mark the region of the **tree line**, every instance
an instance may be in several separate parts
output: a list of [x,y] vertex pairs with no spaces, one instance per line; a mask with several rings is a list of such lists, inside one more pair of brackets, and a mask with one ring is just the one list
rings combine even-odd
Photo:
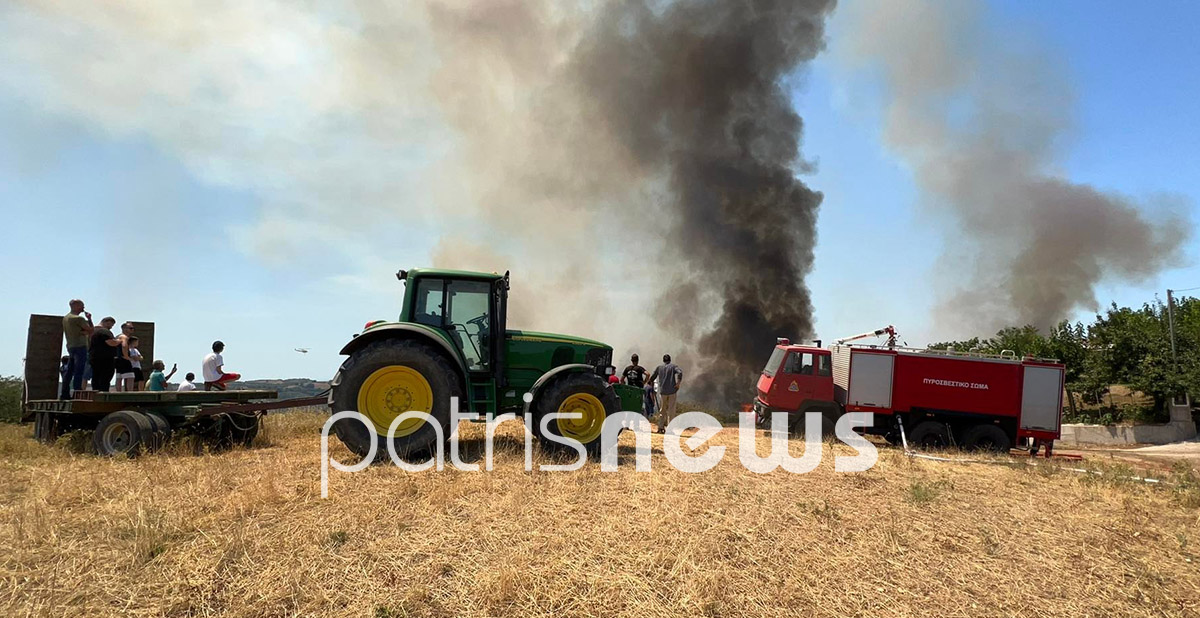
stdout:
[[[1167,419],[1166,404],[1175,395],[1186,393],[1194,397],[1200,393],[1200,301],[1193,297],[1176,299],[1170,318],[1167,306],[1160,301],[1144,304],[1141,308],[1119,307],[1114,303],[1090,323],[1062,321],[1045,333],[1030,325],[1001,329],[994,337],[935,343],[928,347],[932,349],[994,353],[1010,350],[1021,356],[1055,358],[1066,364],[1066,388],[1069,394],[1067,415],[1074,420],[1105,422],[1128,420],[1162,422]],[[1112,385],[1122,385],[1144,394],[1153,404],[1144,406],[1105,406],[1105,397]],[[1175,333],[1175,350],[1172,354],[1169,319],[1173,318]]]

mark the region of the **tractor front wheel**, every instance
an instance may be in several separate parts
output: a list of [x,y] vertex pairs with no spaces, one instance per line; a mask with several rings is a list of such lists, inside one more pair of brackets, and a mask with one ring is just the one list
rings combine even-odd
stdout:
[[[619,407],[616,393],[596,375],[588,373],[574,373],[556,378],[538,398],[534,432],[545,447],[552,449],[570,448],[560,442],[564,439],[577,441],[590,452],[597,452],[600,446],[603,425],[608,416],[617,412]],[[551,438],[542,430],[543,420],[548,413],[561,413],[573,415],[566,418],[562,417],[548,421],[546,425],[547,431],[555,437]]]
[[[374,342],[355,352],[342,366],[340,383],[333,388],[333,412],[356,411],[374,426],[377,445],[376,460],[388,459],[388,430],[393,421],[403,413],[413,411],[428,413],[436,421],[437,427],[421,418],[403,420],[397,427],[392,442],[398,455],[407,457],[423,455],[436,446],[440,431],[442,441],[450,437],[450,398],[457,397],[463,406],[461,378],[445,357],[431,346],[419,341],[398,339]],[[365,457],[371,446],[372,435],[366,426],[357,419],[343,419],[334,424],[333,429],[341,441],[352,451]]]

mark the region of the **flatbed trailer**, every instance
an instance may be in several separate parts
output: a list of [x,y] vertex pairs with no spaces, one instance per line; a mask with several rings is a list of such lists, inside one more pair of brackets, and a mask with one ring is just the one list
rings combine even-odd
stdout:
[[238,444],[249,445],[259,432],[262,416],[271,410],[328,404],[326,396],[278,400],[276,391],[260,390],[228,390],[221,391],[103,392],[81,391],[71,400],[32,400],[25,403],[26,414],[33,417],[36,439],[44,443],[53,443],[62,433],[78,430],[93,430],[92,444],[98,454],[109,456],[120,454],[134,455],[162,447],[174,434],[194,435],[197,447],[206,443],[217,451]]
[[[110,456],[120,453],[134,455],[159,448],[174,435],[193,435],[197,449],[206,444],[219,449],[252,442],[261,427],[261,418],[268,410],[328,405],[327,396],[277,400],[277,392],[269,390],[248,390],[103,392],[88,390],[74,392],[71,399],[61,400],[58,366],[63,350],[62,315],[32,314],[30,318],[25,360],[22,422],[34,422],[36,439],[44,443],[54,442],[64,432],[79,430],[94,430],[92,441],[97,453]],[[155,323],[133,321],[139,337],[144,367],[153,367]]]

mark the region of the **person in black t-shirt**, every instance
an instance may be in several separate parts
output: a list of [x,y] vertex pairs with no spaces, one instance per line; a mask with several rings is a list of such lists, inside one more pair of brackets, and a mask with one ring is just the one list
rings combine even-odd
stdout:
[[645,378],[647,373],[646,369],[638,364],[639,357],[636,353],[631,356],[631,364],[626,367],[622,372],[622,378],[624,383],[628,385],[640,388],[644,386]]
[[92,388],[97,391],[107,392],[110,388],[110,384],[114,373],[117,357],[121,354],[121,341],[113,336],[111,329],[116,323],[115,319],[111,317],[105,317],[94,330],[89,339],[89,360],[92,367]]

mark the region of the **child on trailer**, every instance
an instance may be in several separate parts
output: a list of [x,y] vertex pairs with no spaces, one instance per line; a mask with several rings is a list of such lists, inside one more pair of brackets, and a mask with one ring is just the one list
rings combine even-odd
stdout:
[[132,380],[126,382],[126,390],[139,391],[145,390],[146,383],[142,365],[143,356],[138,348],[139,342],[139,337],[133,336],[128,339],[128,354],[132,371]]

